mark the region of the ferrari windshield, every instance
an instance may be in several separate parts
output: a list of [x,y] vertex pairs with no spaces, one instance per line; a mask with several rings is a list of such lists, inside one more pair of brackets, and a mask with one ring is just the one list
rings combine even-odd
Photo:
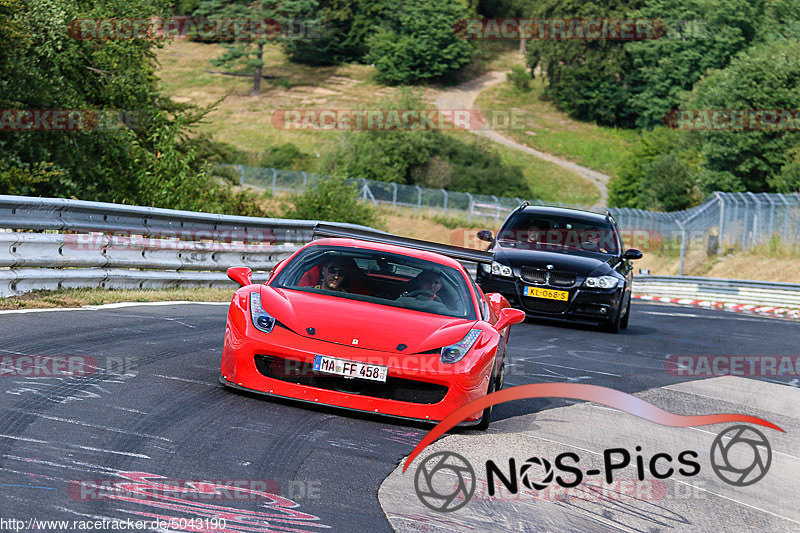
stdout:
[[269,285],[273,287],[310,292],[441,315],[476,320],[476,314],[471,294],[464,276],[455,268],[407,256],[360,248],[325,246],[311,246],[302,251],[287,264]]
[[497,235],[498,245],[553,251],[561,249],[569,249],[608,254],[618,254],[619,243],[615,229],[610,222],[603,222],[575,217],[548,214],[519,212],[512,215]]

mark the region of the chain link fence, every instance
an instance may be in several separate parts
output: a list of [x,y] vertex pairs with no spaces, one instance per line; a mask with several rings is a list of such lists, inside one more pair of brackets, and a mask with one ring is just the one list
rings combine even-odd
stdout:
[[[517,197],[511,198],[452,191],[359,178],[350,178],[357,186],[362,199],[378,205],[386,205],[396,209],[400,207],[439,211],[446,215],[487,218],[502,220],[525,199]],[[223,165],[238,174],[240,185],[268,190],[273,194],[288,192],[299,193],[328,177],[308,172],[238,165]],[[539,200],[530,200],[532,204],[545,205],[564,205],[559,203],[546,202]]]
[[[716,192],[700,205],[688,210],[667,213],[625,208],[609,208],[610,212],[622,230],[626,245],[647,250],[657,249],[680,258],[679,273],[683,274],[685,263],[695,264],[710,256],[737,250],[749,250],[764,244],[787,246],[797,251],[800,246],[800,194],[740,193],[728,193]],[[501,221],[524,199],[475,194],[364,179],[351,179],[357,186],[362,200],[378,205],[438,211],[445,215],[473,217]],[[298,171],[235,165],[228,165],[234,172],[238,172],[240,184],[268,190],[274,194],[282,192],[300,192],[326,178],[326,176]],[[565,205],[539,200],[528,200],[535,205]]]

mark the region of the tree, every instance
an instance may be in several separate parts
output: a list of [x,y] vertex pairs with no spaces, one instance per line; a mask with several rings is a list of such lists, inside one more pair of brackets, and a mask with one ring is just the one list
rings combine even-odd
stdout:
[[[252,69],[253,81],[252,95],[259,95],[265,62],[263,58],[264,45],[278,38],[277,20],[278,12],[272,5],[259,1],[252,2],[248,0],[202,0],[193,14],[194,16],[227,21],[249,21],[248,25],[232,32],[231,42],[223,42],[222,45],[225,50],[222,55],[210,61],[213,66],[231,68],[242,66],[248,70]],[[235,25],[229,27],[234,30]]]
[[[79,198],[83,199],[235,213],[260,211],[247,193],[235,193],[213,180],[204,163],[195,157],[195,138],[188,133],[206,111],[184,104],[177,104],[159,94],[154,51],[160,43],[151,39],[85,40],[74,38],[65,30],[73,19],[116,18],[144,19],[169,16],[167,1],[131,0],[93,4],[77,0],[18,0],[9,20],[0,15],[0,31],[9,36],[8,55],[2,56],[0,83],[0,109],[43,110],[85,110],[87,118],[93,114],[110,117],[100,127],[69,131],[8,131],[0,135],[0,194],[23,194]],[[8,44],[0,38],[0,48]]]
[[[696,84],[683,107],[690,109],[773,110],[800,110],[800,40],[785,39],[760,43],[738,54],[725,69],[712,71]],[[798,146],[797,124],[792,120],[783,123],[781,128],[774,127],[756,116],[755,131],[705,131],[698,134],[702,141],[705,172],[702,186],[707,193],[715,190],[765,192],[776,190],[776,178],[791,158],[791,150]]]
[[643,133],[632,147],[630,152],[622,158],[616,175],[609,181],[609,197],[608,202],[610,206],[662,210],[677,210],[687,208],[700,202],[703,198],[698,185],[698,175],[701,159],[699,155],[696,136],[685,132],[660,127]]
[[[633,126],[636,117],[628,105],[630,90],[625,80],[632,69],[632,59],[623,46],[624,41],[606,39],[582,40],[534,39],[527,44],[526,62],[532,73],[540,65],[547,82],[543,96],[551,100],[561,109],[576,119],[596,122],[600,124],[627,127]],[[589,18],[602,19],[629,18],[631,12],[644,4],[644,0],[546,0],[536,5],[532,17],[539,19]]]
[[465,66],[470,62],[473,50],[471,43],[458,37],[453,29],[456,22],[470,15],[459,0],[417,0],[412,3],[404,4],[401,9],[384,9],[378,30],[366,40],[370,49],[365,61],[374,63],[378,81],[395,84],[412,84],[445,77]]
[[724,68],[738,52],[748,47],[758,37],[765,0],[648,0],[647,4],[634,15],[638,18],[661,19],[666,23],[666,35],[660,38],[629,42],[623,45],[632,58],[634,69],[626,79],[631,88],[629,102],[636,116],[635,125],[640,128],[649,128],[663,124],[666,114],[678,105],[682,92],[687,91],[710,69]]
[[352,61],[361,62],[368,51],[367,37],[374,32],[385,4],[384,0],[295,0],[281,3],[281,16],[287,19],[310,21],[310,35],[302,35],[282,40],[284,50],[292,61],[314,65],[329,65]]
[[377,210],[374,206],[358,201],[358,190],[355,184],[347,182],[344,177],[330,177],[322,180],[302,193],[293,195],[284,216],[288,218],[354,223],[378,228],[383,226]]

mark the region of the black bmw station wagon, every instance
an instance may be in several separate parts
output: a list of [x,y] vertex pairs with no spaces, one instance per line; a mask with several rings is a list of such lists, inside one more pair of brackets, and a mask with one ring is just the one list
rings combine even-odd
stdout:
[[491,243],[488,250],[494,253],[494,263],[479,265],[476,281],[485,293],[498,292],[504,295],[512,305],[525,311],[528,316],[602,325],[608,331],[615,333],[629,324],[633,260],[642,258],[642,253],[634,248],[623,251],[623,244],[616,223],[611,215],[558,207],[532,206],[525,202],[509,215],[496,236],[488,230],[478,232],[478,238]]

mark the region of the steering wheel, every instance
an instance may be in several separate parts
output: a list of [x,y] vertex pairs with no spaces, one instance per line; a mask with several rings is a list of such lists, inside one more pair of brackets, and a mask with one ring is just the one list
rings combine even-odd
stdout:
[[431,299],[431,300],[435,298],[435,294],[431,291],[421,290],[416,290],[400,295],[404,297],[414,298],[420,296],[425,296]]

